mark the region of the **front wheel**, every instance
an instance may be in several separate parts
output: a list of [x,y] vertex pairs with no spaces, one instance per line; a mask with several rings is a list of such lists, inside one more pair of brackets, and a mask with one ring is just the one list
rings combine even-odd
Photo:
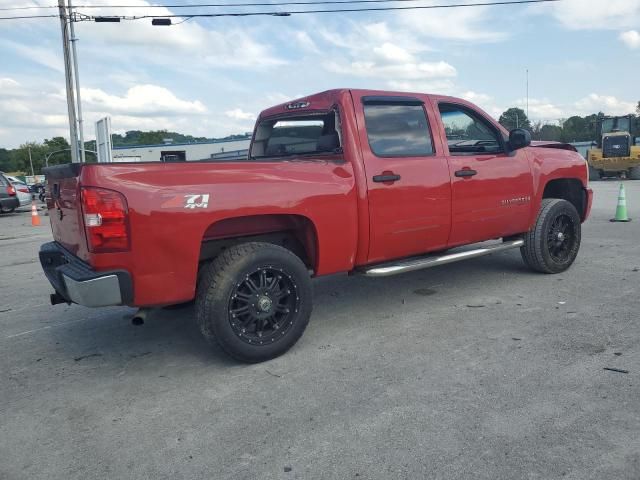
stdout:
[[307,268],[301,260],[289,250],[273,244],[252,242],[235,246],[227,249],[205,267],[200,278],[196,299],[196,316],[202,333],[209,340],[213,340],[229,355],[241,361],[253,363],[272,359],[286,352],[298,341],[307,326],[312,308],[312,294],[310,277]]
[[588,170],[589,168],[589,180],[592,181],[596,181],[601,180],[601,175],[600,170],[597,169],[590,165],[589,164]]
[[575,207],[570,202],[560,199],[543,199],[540,211],[534,227],[524,236],[525,244],[520,250],[525,264],[535,271],[546,273],[559,273],[565,271],[573,264],[578,253],[581,241],[581,219]]
[[632,180],[640,180],[640,166],[635,166],[637,167],[632,167],[629,169],[628,178]]

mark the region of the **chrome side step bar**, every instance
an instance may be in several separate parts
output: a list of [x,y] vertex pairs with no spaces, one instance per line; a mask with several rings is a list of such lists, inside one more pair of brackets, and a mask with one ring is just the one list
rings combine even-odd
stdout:
[[407,272],[428,268],[464,260],[483,256],[511,249],[522,247],[525,244],[523,239],[506,241],[500,244],[475,249],[441,256],[433,256],[406,260],[395,263],[388,263],[366,268],[362,272],[365,276],[376,277],[384,277]]

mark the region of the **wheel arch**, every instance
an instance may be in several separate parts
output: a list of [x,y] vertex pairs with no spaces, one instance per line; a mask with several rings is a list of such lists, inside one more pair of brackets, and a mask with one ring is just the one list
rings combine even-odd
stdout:
[[315,225],[311,219],[303,215],[291,214],[263,214],[256,215],[226,218],[213,223],[206,228],[202,237],[201,242],[199,261],[202,262],[217,257],[221,252],[230,247],[241,243],[254,242],[263,242],[279,245],[291,251],[300,258],[308,268],[317,271],[318,263],[318,237]]
[[545,186],[542,197],[543,199],[550,198],[564,199],[574,205],[583,222],[587,212],[587,194],[581,180],[574,178],[559,178],[548,181]]

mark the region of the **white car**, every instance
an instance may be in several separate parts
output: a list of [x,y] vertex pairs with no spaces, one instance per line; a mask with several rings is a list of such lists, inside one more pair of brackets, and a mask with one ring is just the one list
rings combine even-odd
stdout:
[[24,206],[30,205],[32,201],[32,195],[27,184],[15,177],[11,176],[5,174],[5,176],[15,188],[19,202],[21,207]]

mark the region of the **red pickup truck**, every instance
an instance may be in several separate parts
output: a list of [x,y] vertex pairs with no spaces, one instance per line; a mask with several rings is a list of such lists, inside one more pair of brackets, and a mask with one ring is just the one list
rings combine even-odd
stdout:
[[435,95],[344,89],[323,92],[267,109],[257,119],[248,158],[226,162],[74,164],[46,168],[49,214],[55,241],[41,246],[40,261],[55,291],[51,303],[73,302],[88,306],[125,305],[143,307],[171,305],[196,299],[197,320],[204,335],[240,361],[256,362],[272,358],[287,351],[303,334],[312,310],[311,277],[346,272],[378,277],[425,268],[512,248],[520,248],[525,263],[537,272],[554,273],[566,270],[575,260],[581,242],[581,224],[588,217],[592,199],[586,162],[571,146],[558,143],[533,143],[526,129],[508,132],[479,108],[461,99]]

